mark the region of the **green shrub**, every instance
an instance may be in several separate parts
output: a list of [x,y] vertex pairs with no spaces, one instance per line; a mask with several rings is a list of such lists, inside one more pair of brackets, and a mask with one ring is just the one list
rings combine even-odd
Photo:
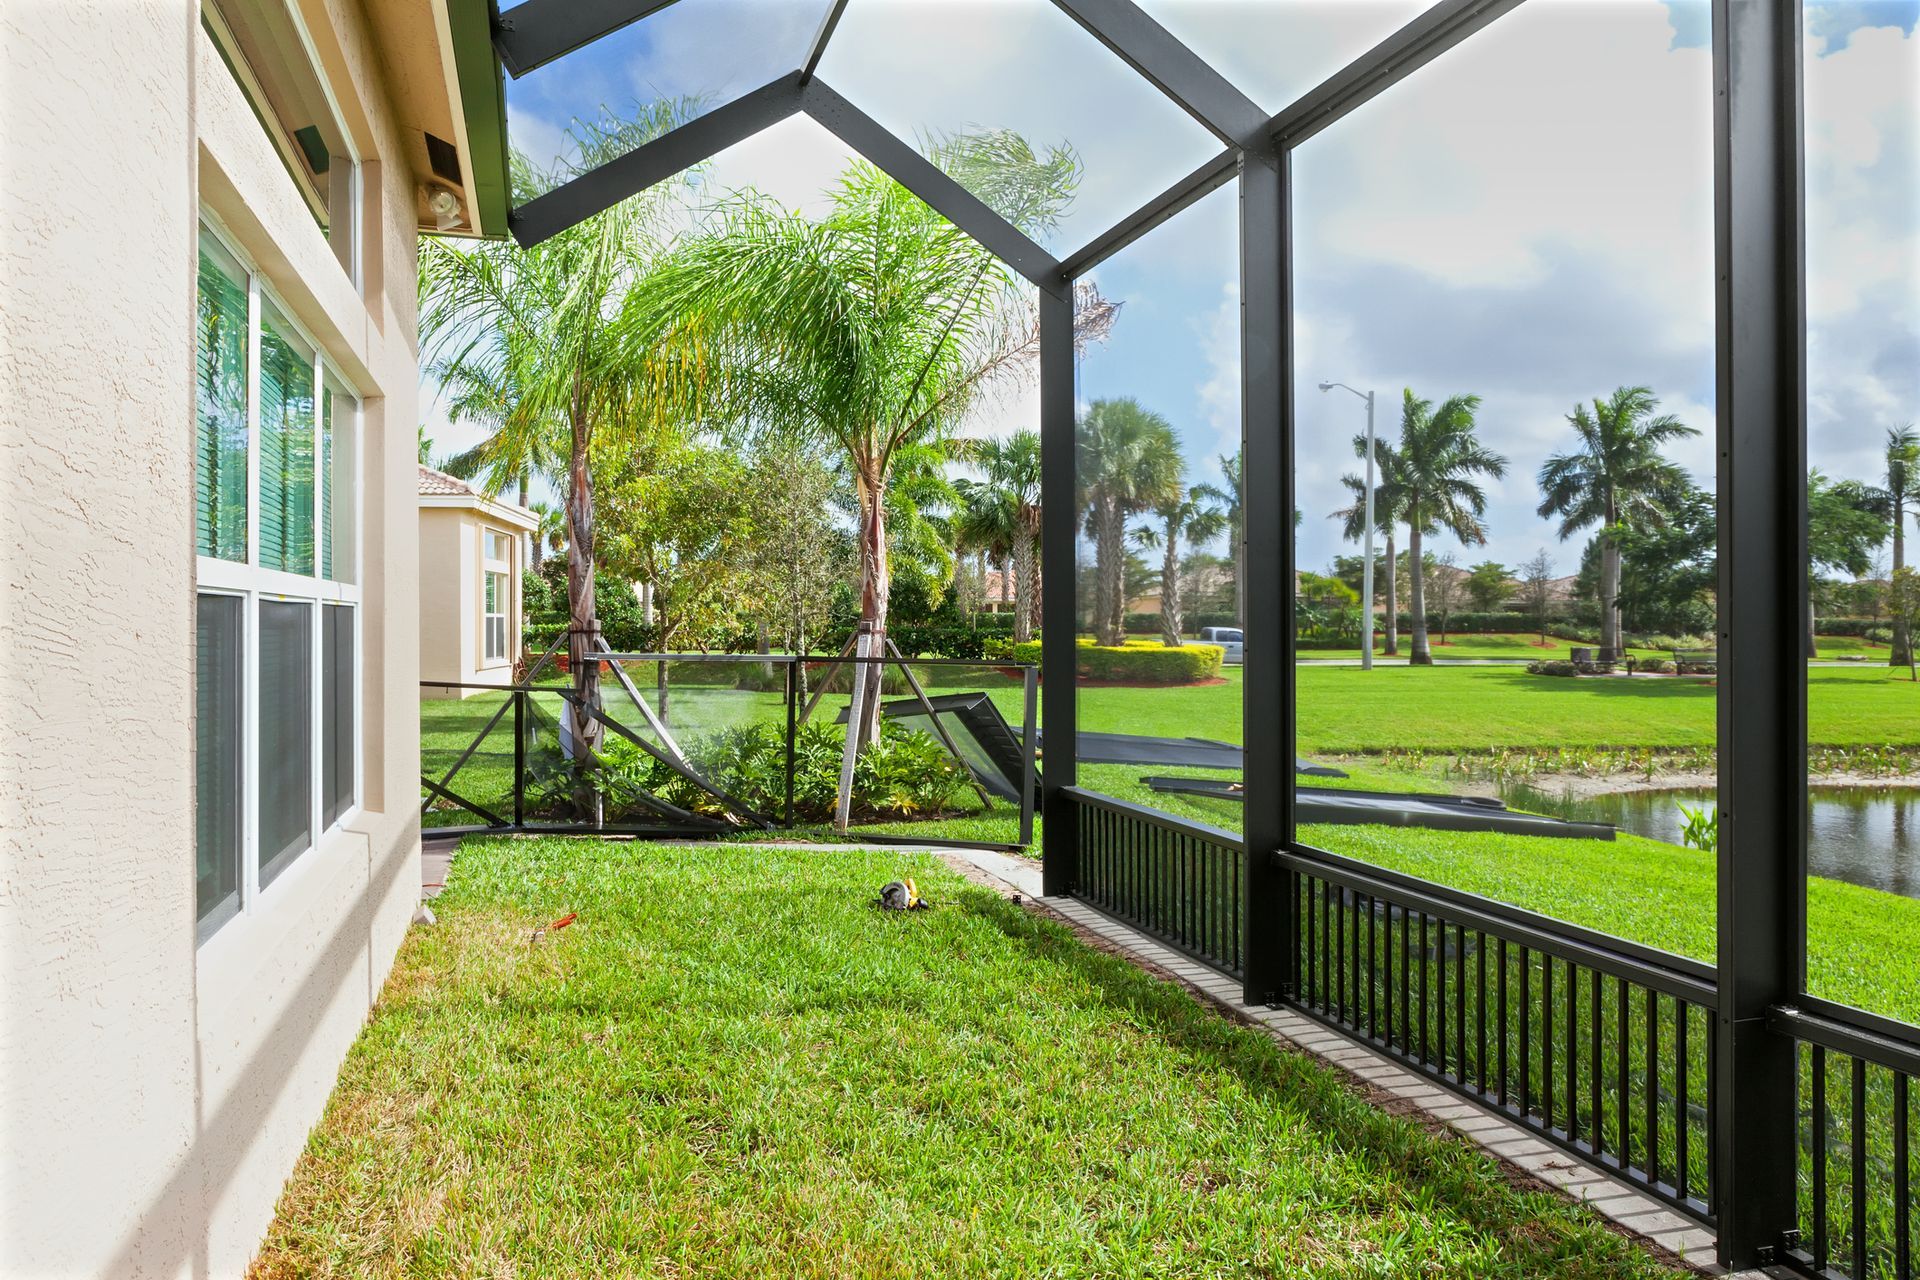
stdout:
[[1573,662],[1562,660],[1537,660],[1527,663],[1526,670],[1531,674],[1561,677],[1572,677],[1581,674],[1579,669]]
[[1869,627],[1861,629],[1861,636],[1869,643],[1879,645],[1891,645],[1893,638],[1892,629],[1887,627]]
[[1665,674],[1673,672],[1675,668],[1673,662],[1666,658],[1651,657],[1637,661],[1635,669],[1641,672],[1660,674]]
[[1083,641],[1078,647],[1080,675],[1090,679],[1163,684],[1188,684],[1219,677],[1224,649],[1216,645],[1189,644],[1173,648],[1155,642],[1131,641],[1118,646],[1106,647]]
[[[930,735],[883,720],[880,740],[865,747],[856,759],[849,818],[854,822],[937,816],[970,810],[970,773]],[[695,772],[751,809],[776,818],[784,813],[786,764],[783,729],[773,724],[754,724],[717,731],[686,744],[687,760]],[[610,820],[643,817],[642,792],[696,813],[717,817],[728,810],[714,796],[625,738],[608,741],[601,754],[603,766],[591,775]],[[815,719],[796,730],[794,760],[795,820],[822,823],[833,818],[845,736],[844,726]]]

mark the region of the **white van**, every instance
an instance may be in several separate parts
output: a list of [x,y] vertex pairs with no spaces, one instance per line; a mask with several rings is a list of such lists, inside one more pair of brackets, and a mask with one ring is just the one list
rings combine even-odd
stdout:
[[1204,644],[1219,645],[1224,651],[1223,663],[1230,665],[1238,665],[1243,663],[1243,648],[1244,640],[1243,629],[1236,627],[1206,627],[1201,630],[1200,642]]

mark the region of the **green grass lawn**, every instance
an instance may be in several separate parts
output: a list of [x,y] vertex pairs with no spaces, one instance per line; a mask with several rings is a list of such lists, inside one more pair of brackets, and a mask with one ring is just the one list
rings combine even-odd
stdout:
[[[468,841],[434,927],[413,930],[281,1202],[252,1275],[762,1276],[1302,1276],[1649,1277],[1667,1272],[1554,1194],[1522,1192],[1472,1148],[1371,1108],[1330,1071],[1202,1007],[1191,998],[919,857],[552,841]],[[928,913],[883,916],[865,904],[883,880],[910,871],[939,905]],[[532,929],[570,911],[578,922],[529,946]]]

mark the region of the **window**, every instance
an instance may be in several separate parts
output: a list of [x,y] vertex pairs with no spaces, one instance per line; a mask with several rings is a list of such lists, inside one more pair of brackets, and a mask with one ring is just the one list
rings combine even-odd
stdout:
[[326,85],[321,78],[304,27],[285,0],[214,0],[203,8],[203,20],[223,58],[252,105],[319,226],[334,248],[335,256],[350,278],[357,279],[354,209],[358,178],[357,161]]
[[196,749],[197,805],[196,838],[197,909],[203,938],[247,906],[355,806],[358,783],[358,402],[260,279],[216,230],[202,226],[197,315],[196,536],[199,578]]
[[482,543],[483,663],[507,662],[510,658],[508,605],[512,579],[508,535],[496,530],[482,529]]

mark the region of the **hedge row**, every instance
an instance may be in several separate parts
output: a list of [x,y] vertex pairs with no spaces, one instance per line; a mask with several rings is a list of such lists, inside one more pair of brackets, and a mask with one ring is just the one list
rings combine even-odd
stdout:
[[[1219,677],[1225,651],[1218,645],[1187,644],[1174,649],[1151,641],[1131,641],[1119,646],[1100,646],[1088,639],[1078,642],[1079,674],[1088,679],[1164,684],[1189,684]],[[1006,655],[1010,662],[1038,665],[1041,659],[1041,644],[1038,640],[1007,646]]]

